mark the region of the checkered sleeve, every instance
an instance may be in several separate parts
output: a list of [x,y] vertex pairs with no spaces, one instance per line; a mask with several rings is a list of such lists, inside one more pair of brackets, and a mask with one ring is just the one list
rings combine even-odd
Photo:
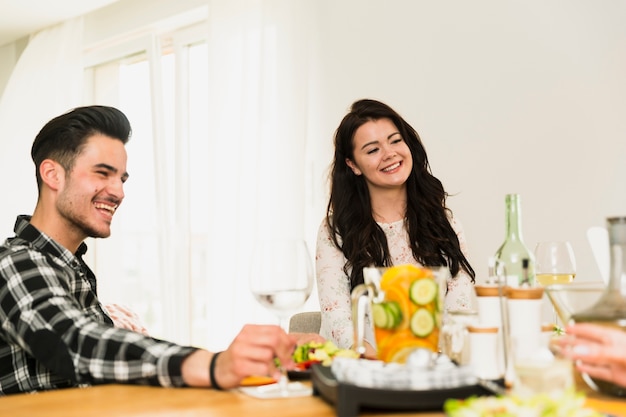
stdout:
[[[114,382],[172,386],[184,386],[181,374],[181,361],[195,349],[155,339],[133,332],[112,327],[104,320],[96,298],[87,285],[82,288],[70,269],[63,265],[55,258],[27,247],[20,247],[0,256],[0,392],[24,392],[45,388]],[[91,294],[92,300],[88,303],[86,294]]]

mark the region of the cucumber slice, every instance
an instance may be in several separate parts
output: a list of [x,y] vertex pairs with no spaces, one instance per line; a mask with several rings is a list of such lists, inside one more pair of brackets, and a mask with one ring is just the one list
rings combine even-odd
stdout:
[[372,313],[374,324],[377,327],[383,329],[392,329],[398,326],[402,321],[402,313],[399,304],[393,300],[389,302],[385,302],[373,304],[372,309]]
[[432,333],[435,327],[435,319],[432,314],[425,308],[420,308],[411,316],[410,323],[410,328],[412,333],[416,336],[421,338],[426,337]]
[[372,304],[372,313],[374,325],[379,328],[384,329],[388,329],[390,318],[388,315],[387,309],[385,308],[383,303]]
[[384,307],[387,311],[391,319],[390,328],[395,328],[402,323],[403,317],[402,310],[399,303],[395,301],[384,302]]
[[409,290],[409,297],[415,304],[420,305],[426,305],[436,300],[438,290],[437,285],[435,281],[430,279],[417,279],[411,283]]

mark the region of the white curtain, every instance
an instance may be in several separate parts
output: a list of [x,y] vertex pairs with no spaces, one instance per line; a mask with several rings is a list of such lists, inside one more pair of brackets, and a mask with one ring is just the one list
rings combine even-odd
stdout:
[[208,344],[210,348],[223,348],[245,322],[277,322],[271,315],[260,308],[249,293],[248,282],[250,273],[248,264],[249,254],[255,238],[269,234],[305,238],[305,211],[307,120],[308,91],[312,52],[311,35],[312,19],[310,2],[243,0],[211,1],[209,12],[209,79],[208,142],[206,189],[191,191],[207,193],[209,200],[206,211],[208,240],[205,265],[207,284],[206,292]]
[[[162,120],[169,116],[169,97],[164,98],[161,89],[160,44],[155,36],[147,49],[151,69],[152,141],[154,148],[154,179],[157,190],[155,206],[148,201],[139,202],[141,210],[128,210],[131,198],[124,202],[129,215],[151,209],[157,212],[158,251],[150,259],[126,249],[138,247],[130,243],[119,212],[112,238],[90,242],[90,254],[99,254],[94,266],[107,302],[121,302],[142,313],[145,303],[160,311],[162,336],[183,343],[191,343],[213,349],[224,349],[245,323],[278,322],[275,318],[256,303],[249,291],[249,254],[255,238],[269,234],[307,238],[315,235],[306,216],[311,210],[306,190],[312,188],[306,152],[310,127],[308,123],[310,78],[314,67],[315,35],[314,2],[282,0],[210,0],[208,4],[208,59],[206,75],[208,82],[208,108],[204,114],[206,131],[199,137],[186,137],[185,128],[176,127],[173,139],[166,135]],[[21,169],[19,174],[9,173],[20,185],[15,187],[22,196],[2,205],[5,235],[11,232],[15,214],[32,211],[36,196],[35,180],[29,152],[33,138],[47,120],[82,103],[83,72],[82,51],[82,21],[77,19],[35,35],[25,50],[7,87],[0,108],[0,124],[3,128],[1,159],[22,162],[9,165]],[[177,95],[176,121],[182,126],[187,116],[188,96]],[[129,283],[129,263],[154,275],[137,274]],[[146,289],[159,287],[160,301],[150,303]],[[175,154],[188,147],[190,153],[172,158],[172,140],[176,143]],[[141,145],[136,136],[129,146]],[[204,144],[201,152],[193,142]],[[143,169],[133,164],[133,172]],[[311,256],[314,248],[309,240]]]
[[0,101],[0,126],[2,130],[0,137],[0,171],[6,183],[10,180],[10,187],[2,193],[11,198],[4,198],[0,207],[0,233],[3,237],[12,235],[15,216],[19,214],[29,214],[33,211],[37,196],[34,166],[30,158],[30,149],[35,136],[48,120],[82,104],[83,71],[82,54],[83,18],[76,18],[37,33],[32,36],[14,68]]

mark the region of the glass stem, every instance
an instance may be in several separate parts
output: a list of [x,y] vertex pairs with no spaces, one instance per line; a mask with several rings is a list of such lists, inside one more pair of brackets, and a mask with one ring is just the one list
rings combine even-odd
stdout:
[[281,316],[282,317],[279,317],[279,325],[287,334],[289,331],[289,324],[290,318]]

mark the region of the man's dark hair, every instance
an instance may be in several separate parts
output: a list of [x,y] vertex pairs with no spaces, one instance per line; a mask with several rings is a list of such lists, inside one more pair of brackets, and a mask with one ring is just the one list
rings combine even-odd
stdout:
[[38,189],[41,189],[42,180],[39,171],[40,163],[46,159],[51,159],[57,162],[68,172],[72,170],[75,159],[80,153],[88,138],[96,134],[102,134],[119,140],[126,145],[131,135],[131,128],[129,120],[121,111],[113,107],[105,106],[86,106],[76,108],[49,121],[41,130],[34,140],[31,150],[31,156],[35,166]]

